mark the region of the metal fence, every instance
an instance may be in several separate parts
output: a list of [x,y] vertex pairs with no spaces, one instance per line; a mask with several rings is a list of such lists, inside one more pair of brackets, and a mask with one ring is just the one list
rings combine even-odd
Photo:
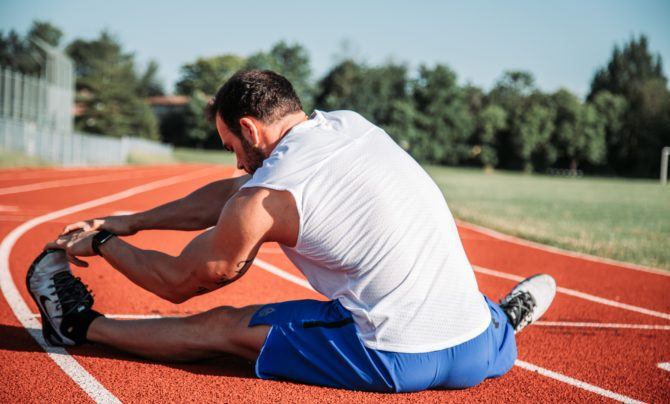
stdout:
[[110,165],[126,163],[131,154],[155,155],[170,156],[173,150],[172,146],[166,145],[140,138],[128,137],[117,138],[72,132],[60,132],[52,130],[48,127],[31,122],[0,118],[0,148],[10,151],[14,151],[64,165],[68,166],[95,165]]
[[63,165],[96,165],[125,164],[131,154],[170,156],[173,150],[172,146],[144,139],[132,137],[114,138],[73,132],[73,119],[72,114],[74,90],[71,62],[49,47],[47,53],[47,64],[44,77],[31,77],[6,69],[0,68],[0,148],[25,154]]

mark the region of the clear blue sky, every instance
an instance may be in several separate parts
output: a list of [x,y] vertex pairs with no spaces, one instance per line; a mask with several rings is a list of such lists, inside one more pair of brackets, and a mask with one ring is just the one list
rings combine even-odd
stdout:
[[34,19],[48,20],[64,30],[66,43],[77,37],[92,39],[105,27],[119,38],[127,50],[135,52],[140,66],[152,58],[160,63],[160,75],[169,92],[179,76],[179,67],[197,57],[228,53],[247,55],[260,50],[267,50],[278,40],[298,41],[310,52],[315,77],[322,77],[342,50],[344,41],[349,41],[348,52],[371,65],[391,59],[408,63],[413,69],[422,63],[446,63],[456,71],[462,83],[469,82],[489,89],[505,69],[526,69],[533,73],[539,86],[548,92],[564,86],[580,95],[586,95],[593,72],[607,61],[615,44],[621,44],[641,32],[648,36],[652,50],[662,55],[666,76],[670,76],[670,1],[618,0],[576,1],[392,1],[341,0],[333,1],[226,1],[60,0],[0,0],[0,31],[15,29],[24,34]]

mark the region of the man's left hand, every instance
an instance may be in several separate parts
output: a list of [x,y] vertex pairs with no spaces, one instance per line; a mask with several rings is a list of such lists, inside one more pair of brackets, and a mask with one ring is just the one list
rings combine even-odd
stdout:
[[79,231],[59,236],[57,239],[49,243],[45,247],[45,249],[61,249],[65,251],[68,259],[74,265],[82,267],[88,267],[88,263],[76,257],[84,257],[97,255],[92,247],[92,239],[99,231]]

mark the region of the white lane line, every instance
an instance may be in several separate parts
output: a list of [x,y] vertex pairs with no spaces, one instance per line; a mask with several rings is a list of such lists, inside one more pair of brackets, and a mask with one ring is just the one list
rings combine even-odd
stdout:
[[137,166],[75,166],[71,167],[47,167],[39,169],[31,169],[27,170],[21,169],[0,169],[0,181],[23,179],[32,179],[37,178],[44,179],[50,176],[56,176],[65,173],[67,174],[76,171],[84,173],[95,173],[95,171],[109,171],[120,172],[137,169]]
[[[520,367],[529,370],[534,371],[542,375],[565,383],[569,385],[589,391],[602,396],[614,399],[619,401],[631,403],[641,403],[631,398],[590,384],[570,377],[520,360],[516,360],[515,364]],[[256,257],[254,264],[267,271],[282,278],[311,290],[314,290],[308,282],[260,259]]]
[[33,191],[49,189],[53,188],[102,182],[123,180],[142,177],[146,176],[148,172],[153,172],[158,170],[152,169],[139,172],[132,172],[120,175],[117,173],[77,178],[62,179],[42,182],[15,186],[0,188],[0,195],[5,195]]
[[47,353],[50,358],[90,396],[95,402],[121,402],[110,392],[63,348],[50,347],[42,338],[41,323],[35,318],[15,285],[10,272],[9,261],[11,250],[20,237],[38,225],[81,211],[109,203],[141,193],[200,177],[210,173],[214,169],[208,168],[134,187],[121,192],[76,205],[34,218],[13,229],[0,243],[0,289],[13,312],[22,325]]
[[[167,317],[171,316],[166,316],[159,314],[116,314],[104,313],[105,317],[109,318],[118,319],[153,319]],[[39,318],[41,314],[37,313],[32,313],[33,318]]]
[[459,227],[467,228],[494,238],[519,245],[526,246],[553,253],[594,262],[612,265],[619,268],[639,271],[664,276],[670,276],[670,271],[665,271],[660,269],[648,267],[616,260],[573,251],[566,250],[561,248],[546,245],[506,234],[484,227],[460,220],[456,220]]
[[17,212],[20,210],[18,206],[0,205],[0,212]]
[[105,316],[109,318],[120,319],[154,319],[166,317],[171,317],[158,314],[105,314]]
[[[647,315],[670,320],[670,314],[640,307],[615,301],[564,287],[557,287],[557,292],[601,304]],[[520,276],[473,265],[473,269],[477,272],[496,277],[521,282],[524,278]]]
[[135,211],[121,210],[117,211],[115,211],[111,213],[111,216],[115,216],[128,215],[136,213]]
[[657,366],[661,369],[670,372],[670,362],[665,362],[667,363],[658,363]]
[[588,328],[615,329],[628,329],[651,330],[655,330],[670,331],[670,325],[637,324],[615,323],[580,322],[570,322],[548,321],[537,321],[532,324],[534,325],[556,327],[565,327]]
[[308,281],[302,278],[289,273],[279,268],[260,259],[256,258],[254,261],[254,265],[258,266],[266,271],[291,282],[310,290],[315,291]]
[[542,375],[553,379],[591,392],[617,401],[627,403],[644,403],[630,397],[604,389],[599,387],[570,377],[535,365],[521,360],[516,360],[515,365],[519,367]]

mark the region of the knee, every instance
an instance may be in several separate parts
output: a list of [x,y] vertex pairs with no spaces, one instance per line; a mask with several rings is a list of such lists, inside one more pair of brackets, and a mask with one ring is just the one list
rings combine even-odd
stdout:
[[247,308],[236,308],[228,306],[221,306],[196,315],[184,318],[189,327],[193,332],[194,339],[203,346],[210,347],[217,347],[217,350],[228,351],[231,345],[237,345],[244,342],[243,338],[244,334],[243,330],[248,327],[249,315]]

